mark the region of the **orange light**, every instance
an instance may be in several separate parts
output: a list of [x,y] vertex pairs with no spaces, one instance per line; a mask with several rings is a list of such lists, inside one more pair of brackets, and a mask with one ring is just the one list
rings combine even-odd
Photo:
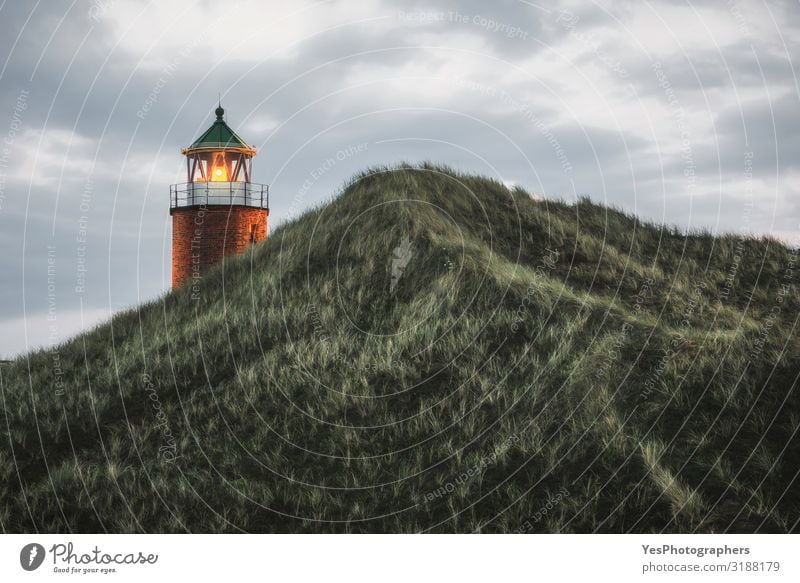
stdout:
[[224,153],[218,153],[214,155],[212,164],[211,179],[213,181],[220,181],[224,182],[228,181],[228,172]]

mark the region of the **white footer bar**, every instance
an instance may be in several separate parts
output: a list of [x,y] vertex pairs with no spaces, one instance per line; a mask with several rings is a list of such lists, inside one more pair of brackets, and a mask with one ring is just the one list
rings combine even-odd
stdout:
[[431,581],[465,582],[478,581],[669,581],[702,580],[725,582],[800,581],[800,538],[796,535],[304,535],[4,535],[0,537],[0,581],[159,581],[174,580],[228,582],[258,580],[288,582],[292,581],[421,583]]

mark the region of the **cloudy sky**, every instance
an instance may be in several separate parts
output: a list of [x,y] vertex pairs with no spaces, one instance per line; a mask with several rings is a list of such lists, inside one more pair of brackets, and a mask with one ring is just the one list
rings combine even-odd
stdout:
[[800,4],[796,1],[632,1],[537,3],[520,0],[413,1],[365,0],[306,2],[298,0],[150,2],[143,0],[4,1],[0,8],[0,356],[7,357],[66,338],[118,310],[158,296],[168,290],[170,257],[169,184],[185,181],[181,150],[212,122],[219,93],[230,124],[260,151],[254,163],[254,181],[271,184],[271,226],[332,195],[355,171],[374,164],[432,160],[518,184],[539,195],[570,200],[583,194],[660,222],[724,232],[770,233],[794,243],[800,235],[800,90],[795,69],[800,45]]

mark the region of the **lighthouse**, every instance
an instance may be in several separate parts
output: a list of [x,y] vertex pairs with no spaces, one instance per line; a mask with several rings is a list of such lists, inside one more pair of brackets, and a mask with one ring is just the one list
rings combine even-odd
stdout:
[[229,255],[242,253],[251,245],[266,239],[269,210],[269,186],[252,182],[252,160],[256,153],[256,149],[245,142],[226,123],[224,109],[219,105],[215,111],[216,120],[196,141],[181,151],[186,158],[187,182],[170,185],[170,213],[172,217],[172,288],[177,288],[189,281],[196,285],[210,267],[222,261]]

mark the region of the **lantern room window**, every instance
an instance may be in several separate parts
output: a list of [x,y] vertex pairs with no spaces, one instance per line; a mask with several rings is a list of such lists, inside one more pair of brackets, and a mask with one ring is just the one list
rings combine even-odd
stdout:
[[196,153],[189,156],[189,182],[249,182],[250,158],[241,152],[225,151],[209,151]]

